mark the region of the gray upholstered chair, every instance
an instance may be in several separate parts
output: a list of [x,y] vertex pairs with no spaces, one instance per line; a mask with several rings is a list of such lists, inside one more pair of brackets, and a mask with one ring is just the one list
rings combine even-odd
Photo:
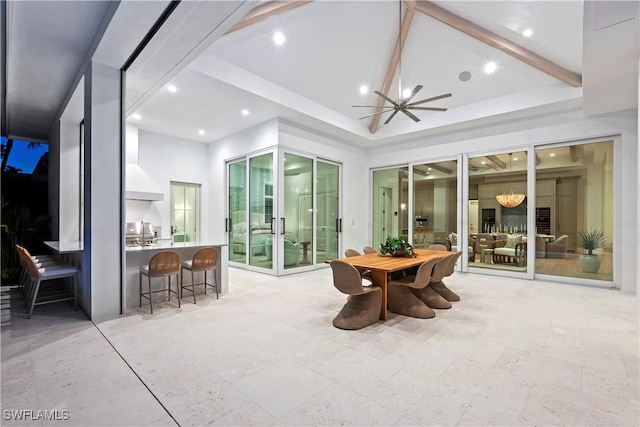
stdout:
[[432,308],[441,309],[448,309],[452,307],[452,304],[432,288],[431,283],[435,283],[442,282],[443,277],[445,277],[451,257],[456,257],[458,253],[450,253],[450,254],[435,260],[437,261],[430,276],[430,285],[419,289],[412,289],[412,292],[427,305]]
[[[430,287],[448,301],[451,302],[459,301],[460,297],[455,293],[448,288],[441,279],[439,282],[434,282],[430,283]],[[452,275],[455,269],[455,264],[462,254],[462,250],[454,254],[447,257],[448,263],[445,270],[444,277],[448,277]]]
[[565,258],[567,252],[568,242],[568,235],[563,235],[551,242],[547,242],[545,245],[546,258]]
[[391,280],[388,284],[388,300],[389,310],[394,313],[419,318],[431,318],[435,316],[435,312],[414,293],[417,291],[421,291],[429,287],[430,282],[433,269],[440,258],[434,258],[423,263],[419,268],[415,276],[407,276],[399,280]]
[[363,287],[360,274],[356,268],[346,262],[338,260],[335,260],[330,263],[333,273],[333,278],[334,286],[342,293],[349,295],[346,303],[338,314],[333,320],[333,324],[336,328],[351,330],[360,329],[377,322],[380,316],[382,301],[382,293],[381,288],[375,286],[367,287]]

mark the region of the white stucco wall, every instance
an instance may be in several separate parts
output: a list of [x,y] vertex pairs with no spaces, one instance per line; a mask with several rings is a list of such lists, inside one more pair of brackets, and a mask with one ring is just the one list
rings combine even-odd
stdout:
[[210,204],[209,180],[208,145],[188,140],[147,132],[139,129],[138,136],[138,163],[141,167],[164,194],[164,200],[152,202],[146,201],[126,201],[127,210],[125,215],[128,221],[149,221],[161,227],[161,237],[170,237],[171,213],[170,208],[170,185],[172,181],[185,183],[200,184],[201,188],[201,216],[200,220],[201,238],[206,240],[210,234],[209,227],[209,215],[218,209],[219,203]]

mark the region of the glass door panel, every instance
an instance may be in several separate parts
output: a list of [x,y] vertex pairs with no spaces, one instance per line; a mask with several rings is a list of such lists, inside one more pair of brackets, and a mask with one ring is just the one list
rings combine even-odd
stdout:
[[408,167],[403,167],[391,169],[379,170],[373,172],[373,238],[372,247],[377,248],[385,241],[388,236],[403,236],[408,239],[408,211],[407,207],[408,199]]
[[[613,281],[613,193],[613,164],[614,146],[613,141],[600,142],[560,147],[536,149],[537,164],[536,169],[536,240],[535,273],[540,274],[598,280],[609,282]],[[590,251],[579,244],[579,237],[586,232],[603,235],[602,244]]]
[[316,239],[317,244],[316,249],[316,264],[324,263],[326,260],[330,260],[338,258],[339,244],[338,234],[341,226],[339,218],[339,176],[340,170],[339,165],[318,161],[316,166],[317,172],[317,185],[316,194],[317,198]]
[[229,261],[245,264],[247,263],[246,249],[248,236],[246,232],[247,228],[247,212],[246,183],[247,177],[246,160],[228,164],[228,215],[226,229],[228,234],[229,254]]
[[[465,245],[459,245],[457,237],[457,161],[453,160],[429,164],[413,165],[413,241],[414,247],[425,248],[433,244],[441,244],[453,251],[463,250]],[[470,255],[474,254],[472,249]]]
[[527,242],[529,238],[527,231],[527,156],[525,151],[509,153],[495,154],[474,157],[469,157],[469,234],[471,238],[469,243],[474,249],[473,257],[469,256],[469,267],[479,267],[485,269],[527,272]]
[[249,158],[249,216],[246,224],[245,231],[248,235],[248,245],[245,250],[248,254],[250,266],[273,270],[273,246],[272,223],[273,208],[274,156],[273,152]]
[[315,241],[313,224],[314,194],[313,159],[308,158],[284,152],[283,165],[283,200],[280,230],[283,253],[281,268],[285,270],[312,265]]
[[187,183],[171,182],[171,224],[173,240],[178,243],[183,242],[194,242],[199,240],[199,209],[200,185]]

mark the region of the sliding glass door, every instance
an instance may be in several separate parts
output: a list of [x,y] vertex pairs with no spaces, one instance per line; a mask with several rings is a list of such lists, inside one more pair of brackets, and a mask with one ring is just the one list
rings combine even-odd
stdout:
[[325,260],[337,258],[339,243],[338,235],[340,222],[339,205],[339,165],[285,150],[271,150],[267,152],[228,163],[228,216],[226,226],[230,248],[229,260],[232,264],[245,265],[250,269],[280,275],[312,269],[318,266],[326,267]]

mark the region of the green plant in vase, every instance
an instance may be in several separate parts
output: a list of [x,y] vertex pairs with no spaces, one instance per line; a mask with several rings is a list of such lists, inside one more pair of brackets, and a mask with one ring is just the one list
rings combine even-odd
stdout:
[[606,244],[606,237],[604,231],[596,229],[580,229],[576,235],[576,246],[588,252],[580,256],[580,261],[583,272],[591,273],[595,273],[600,269],[601,261],[597,254],[593,254],[593,250],[603,248]]
[[380,244],[379,255],[384,256],[382,255],[389,254],[398,257],[413,257],[415,256],[413,247],[404,237],[400,236],[388,236],[385,242]]

